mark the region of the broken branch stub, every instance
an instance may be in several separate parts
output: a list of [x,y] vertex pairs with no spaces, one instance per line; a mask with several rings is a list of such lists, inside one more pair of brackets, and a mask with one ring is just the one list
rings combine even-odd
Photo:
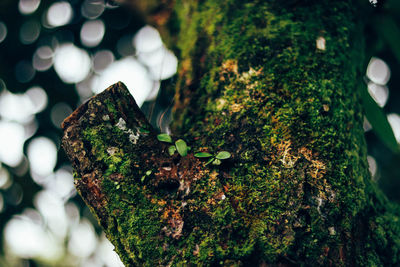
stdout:
[[[125,264],[141,264],[145,261],[139,256],[145,253],[150,253],[156,239],[160,239],[160,235],[165,235],[170,238],[175,239],[181,236],[183,226],[182,211],[177,208],[190,190],[190,185],[193,180],[199,177],[201,162],[192,155],[181,157],[177,154],[171,157],[168,153],[168,145],[158,141],[155,132],[139,108],[123,83],[119,82],[111,86],[103,92],[91,98],[70,115],[62,124],[63,132],[62,145],[75,170],[75,184],[78,192],[95,215]],[[142,240],[138,244],[132,240]]]

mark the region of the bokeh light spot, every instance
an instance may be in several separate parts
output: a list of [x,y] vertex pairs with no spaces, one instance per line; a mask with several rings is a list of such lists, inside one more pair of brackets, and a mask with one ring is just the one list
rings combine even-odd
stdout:
[[103,71],[103,70],[111,64],[114,60],[114,56],[112,52],[108,50],[102,50],[97,52],[96,52],[93,58],[93,67],[94,71],[99,72]]
[[6,191],[4,195],[6,203],[11,205],[16,206],[20,204],[23,198],[23,193],[24,193],[22,188],[21,185],[17,184],[18,183],[13,183],[11,187]]
[[392,113],[387,115],[388,120],[391,126],[396,139],[399,144],[400,144],[400,115],[395,113]]
[[93,253],[97,245],[97,238],[94,231],[93,225],[86,219],[82,219],[82,221],[71,230],[71,234],[70,239],[68,245],[68,249],[70,253],[76,256],[83,258],[87,257]]
[[47,189],[38,192],[34,198],[34,204],[37,209],[40,213],[46,225],[57,238],[64,239],[67,235],[68,225],[68,221],[66,213],[64,207],[64,202],[56,193]]
[[55,166],[57,162],[57,148],[53,141],[46,137],[35,137],[29,144],[27,150],[27,155],[29,160],[31,171],[36,174],[42,176],[46,176],[52,173]]
[[150,52],[156,50],[162,46],[163,45],[159,32],[154,28],[148,25],[140,29],[136,34],[133,39],[133,43],[136,49],[137,53],[145,53]]
[[391,73],[389,68],[387,64],[381,59],[374,57],[372,57],[368,65],[367,70],[367,77],[373,82],[377,84],[384,85],[389,81]]
[[111,85],[121,80],[128,88],[130,92],[133,96],[138,106],[141,106],[151,91],[153,87],[153,81],[151,80],[145,67],[132,57],[128,57],[121,60],[117,61],[109,65],[100,75],[97,80],[94,81],[92,89],[94,93],[98,93],[104,90]]
[[147,66],[150,68],[150,72],[153,79],[158,80],[162,80],[167,79],[171,77],[176,73],[178,64],[178,61],[175,55],[169,50],[163,47],[161,55],[158,62],[154,64]]
[[0,193],[0,214],[4,209],[5,207],[3,195]]
[[8,120],[23,123],[27,123],[33,119],[33,114],[35,113],[34,109],[33,104],[28,96],[24,94],[13,94],[5,90],[0,96],[0,115],[4,118]]
[[132,36],[130,35],[123,35],[117,42],[116,49],[119,55],[123,57],[132,56],[134,53],[134,48],[132,42]]
[[62,168],[56,171],[54,176],[46,186],[48,189],[58,195],[61,199],[65,200],[70,198],[76,192],[74,188],[74,181],[73,177],[72,172]]
[[24,137],[24,127],[18,123],[12,122],[6,122],[0,120],[0,161],[10,166],[14,167],[19,164],[23,157],[23,145],[25,140]]
[[0,166],[0,188],[3,189],[8,189],[12,184],[12,180],[9,173],[6,168]]
[[104,12],[105,8],[105,4],[103,0],[85,0],[83,4],[82,3],[81,12],[82,16],[89,19],[95,19],[97,18]]
[[72,109],[68,104],[62,102],[56,104],[52,107],[50,117],[51,115],[51,120],[54,126],[58,127],[56,128],[61,128],[61,124],[64,119],[71,114],[73,110]]
[[83,24],[81,29],[80,36],[82,44],[88,47],[94,47],[98,45],[99,45],[102,40],[105,33],[105,26],[102,20],[90,20],[92,21],[88,21]]
[[55,55],[53,59],[54,64],[54,68],[59,77],[66,83],[76,83],[81,81],[85,79],[90,72],[91,64],[91,60],[86,50],[81,49],[69,43],[62,45],[55,50]]
[[26,61],[21,61],[17,63],[15,69],[15,75],[17,80],[22,83],[26,83],[30,81],[34,78],[35,74],[35,70],[30,62]]
[[38,86],[36,86],[27,90],[27,92],[25,93],[29,98],[32,104],[32,110],[34,113],[38,113],[42,111],[46,108],[48,102],[48,98],[46,93],[44,89]]
[[23,215],[21,216],[15,217],[9,221],[4,229],[4,237],[6,246],[15,255],[24,258],[37,258],[39,257],[43,259],[56,259],[60,257],[62,252],[61,247],[56,240],[52,237],[50,233],[44,230],[43,226],[34,221],[28,217]]
[[71,6],[68,2],[62,1],[61,2],[57,2],[52,4],[49,8],[47,12],[47,17],[46,15],[47,22],[50,27],[57,27],[62,26],[68,24],[71,20],[73,15],[73,11]]
[[53,50],[48,46],[40,46],[35,52],[33,56],[32,63],[33,67],[38,71],[45,71],[49,69],[52,66],[53,62],[53,58],[52,60],[53,54]]
[[124,266],[117,253],[116,253],[114,249],[115,249],[111,242],[105,237],[104,233],[100,236],[100,241],[98,246],[96,250],[96,255],[103,261],[106,266],[120,267],[124,267]]
[[368,91],[371,96],[376,102],[380,107],[386,106],[385,105],[389,97],[389,91],[387,87],[382,85],[376,84],[372,82],[369,82],[368,85]]
[[22,24],[22,25],[20,29],[20,35],[19,33],[21,43],[26,44],[30,44],[36,41],[40,34],[41,27],[40,23],[35,20],[30,20]]
[[18,8],[20,13],[24,15],[26,15],[34,13],[36,11],[40,4],[40,0],[20,0],[18,4]]
[[373,157],[369,155],[368,154],[367,159],[369,167],[369,170],[371,174],[372,179],[375,180],[377,172],[377,167],[378,169],[377,163],[374,157]]
[[2,22],[0,22],[0,43],[4,41],[7,35],[7,29],[6,25]]

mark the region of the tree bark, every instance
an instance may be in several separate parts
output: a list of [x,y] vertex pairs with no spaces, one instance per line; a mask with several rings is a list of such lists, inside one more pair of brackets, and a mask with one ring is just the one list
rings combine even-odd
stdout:
[[[122,83],[115,84],[80,107],[63,123],[63,146],[76,171],[76,188],[96,216],[126,266],[184,266],[188,265],[259,266],[392,266],[400,263],[400,235],[399,208],[386,199],[371,180],[366,159],[366,146],[362,125],[363,115],[358,88],[361,83],[363,52],[362,20],[358,4],[353,1],[232,1],[196,1],[176,0],[167,25],[173,32],[171,40],[176,40],[174,49],[181,59],[175,98],[173,132],[192,147],[187,156],[168,153],[169,144],[157,140],[155,133]],[[222,161],[221,165],[206,164],[206,160],[194,157],[194,152],[208,152],[214,155],[221,150],[229,151],[233,157]]]

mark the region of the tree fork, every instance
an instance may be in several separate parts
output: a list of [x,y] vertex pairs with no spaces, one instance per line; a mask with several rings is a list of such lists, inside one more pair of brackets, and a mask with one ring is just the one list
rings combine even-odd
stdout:
[[184,157],[168,154],[168,145],[157,140],[155,133],[123,85],[118,83],[90,100],[64,121],[63,146],[77,173],[75,178],[78,191],[95,214],[126,266],[184,265],[266,266],[317,266],[321,265],[344,266],[390,266],[400,263],[400,228],[398,207],[388,202],[370,178],[366,156],[366,147],[362,125],[363,116],[357,89],[361,79],[361,65],[363,58],[362,22],[357,15],[359,4],[352,1],[293,1],[289,4],[278,1],[190,1],[176,0],[170,24],[179,29],[175,49],[181,60],[175,98],[173,130],[191,146],[193,151],[216,153],[222,150],[229,151],[233,157],[218,167],[190,155]]

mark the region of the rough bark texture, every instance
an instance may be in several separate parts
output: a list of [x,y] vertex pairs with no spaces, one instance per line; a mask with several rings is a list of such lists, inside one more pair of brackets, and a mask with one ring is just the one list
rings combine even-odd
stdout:
[[179,30],[175,49],[181,60],[175,99],[174,133],[186,140],[194,152],[201,151],[215,153],[221,150],[229,151],[233,157],[216,166],[196,158],[190,153],[185,157],[167,154],[168,145],[157,141],[155,134],[123,85],[118,83],[92,99],[72,114],[64,123],[63,145],[75,168],[77,190],[93,210],[126,266],[184,266],[189,265],[260,266],[392,266],[400,263],[400,234],[399,209],[387,201],[371,180],[366,159],[366,147],[362,126],[362,113],[357,88],[361,80],[360,69],[363,58],[362,26],[359,20],[358,5],[352,1],[194,1],[176,0],[169,26]]

